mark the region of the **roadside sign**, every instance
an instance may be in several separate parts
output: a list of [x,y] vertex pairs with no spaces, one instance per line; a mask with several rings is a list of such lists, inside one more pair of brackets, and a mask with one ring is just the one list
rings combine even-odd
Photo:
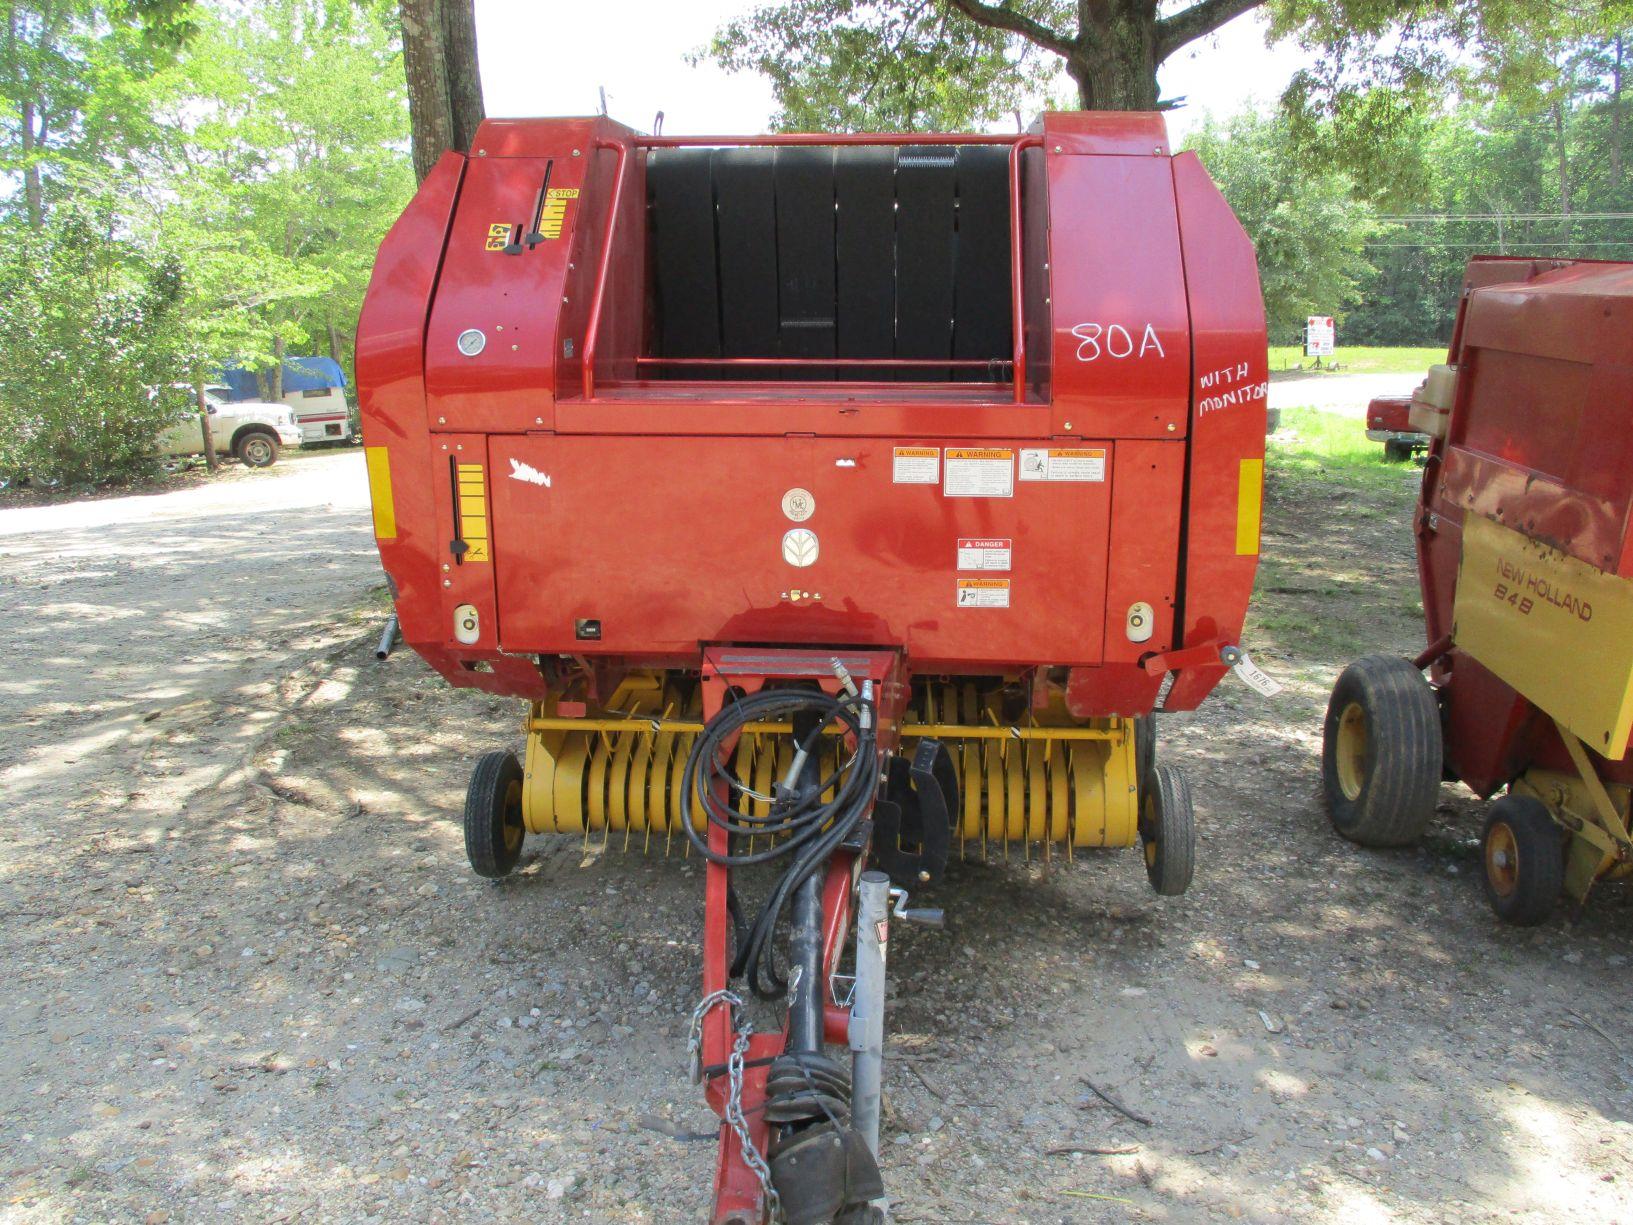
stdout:
[[1332,316],[1311,316],[1307,318],[1305,336],[1304,355],[1318,357],[1333,356],[1335,352],[1335,322]]

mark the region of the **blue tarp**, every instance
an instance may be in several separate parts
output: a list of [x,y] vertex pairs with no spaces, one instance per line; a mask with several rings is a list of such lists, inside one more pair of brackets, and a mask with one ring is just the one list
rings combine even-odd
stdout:
[[[286,357],[283,366],[283,388],[285,393],[326,388],[345,388],[346,380],[340,365],[331,358],[318,356]],[[226,368],[222,373],[221,384],[231,389],[231,402],[259,400],[262,396],[253,370],[235,366]]]

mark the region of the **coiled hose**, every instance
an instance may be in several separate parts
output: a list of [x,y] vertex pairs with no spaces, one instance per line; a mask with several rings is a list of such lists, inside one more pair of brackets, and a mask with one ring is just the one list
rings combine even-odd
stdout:
[[[836,697],[815,689],[774,689],[743,696],[723,707],[700,732],[687,759],[682,786],[681,827],[704,859],[729,868],[746,867],[792,856],[752,923],[744,931],[735,892],[728,896],[739,929],[737,952],[730,970],[731,978],[746,977],[750,989],[761,999],[774,1000],[784,996],[788,982],[775,966],[773,935],[800,884],[821,868],[870,811],[875,790],[876,724],[871,702],[842,676],[847,690]],[[788,772],[767,797],[758,793],[731,772],[728,751],[745,725],[785,717],[804,730]],[[816,783],[805,782],[806,764],[827,729],[837,724],[854,737],[854,752],[830,774]],[[700,800],[709,826],[724,830],[732,840],[755,835],[772,838],[769,846],[750,852],[716,852],[709,848],[707,833],[694,827],[694,804]],[[743,796],[770,806],[760,815],[737,810]],[[833,799],[824,803],[821,797],[832,789]]]

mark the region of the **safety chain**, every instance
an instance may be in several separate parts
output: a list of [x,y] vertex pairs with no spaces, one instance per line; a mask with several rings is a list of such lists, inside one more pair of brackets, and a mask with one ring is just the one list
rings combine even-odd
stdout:
[[770,1168],[750,1138],[741,1100],[745,1068],[745,1057],[753,1031],[752,1025],[745,1020],[738,1028],[735,1013],[744,1006],[741,997],[729,990],[718,990],[705,997],[695,1008],[691,1019],[688,1042],[693,1084],[702,1080],[702,1027],[707,1014],[719,1003],[729,1003],[732,1009],[731,1020],[736,1036],[727,1064],[729,1089],[725,1117],[738,1138],[745,1162],[755,1174],[761,1184],[771,1222],[781,1218],[780,1199],[772,1183]]

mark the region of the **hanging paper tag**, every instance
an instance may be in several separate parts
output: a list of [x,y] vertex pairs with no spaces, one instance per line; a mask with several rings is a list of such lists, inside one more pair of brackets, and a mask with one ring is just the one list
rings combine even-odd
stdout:
[[1239,657],[1232,666],[1232,670],[1241,681],[1256,692],[1270,698],[1281,692],[1282,686],[1275,680],[1253,663],[1246,651],[1238,651]]

